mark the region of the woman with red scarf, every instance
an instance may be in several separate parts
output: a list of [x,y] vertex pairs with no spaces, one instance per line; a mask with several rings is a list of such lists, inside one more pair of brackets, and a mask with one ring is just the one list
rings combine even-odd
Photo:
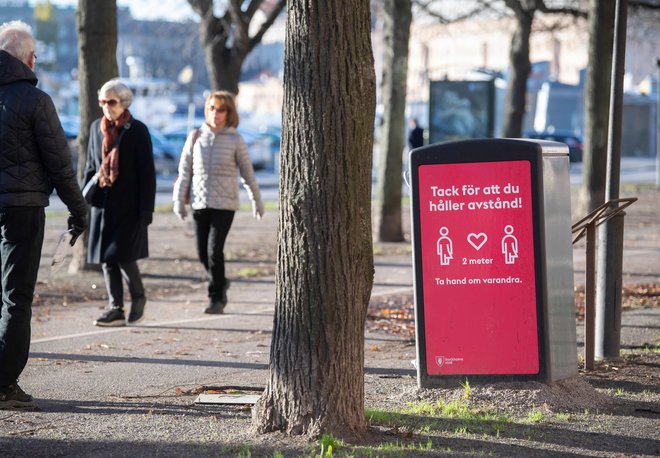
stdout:
[[103,116],[91,124],[84,183],[98,179],[98,187],[91,198],[91,209],[87,259],[89,263],[102,264],[103,272],[109,298],[108,309],[93,323],[98,326],[126,326],[122,279],[126,281],[130,293],[131,307],[128,319],[129,325],[142,320],[146,298],[137,260],[148,257],[147,226],[151,223],[154,209],[156,182],[151,139],[148,129],[143,123],[133,118],[128,109],[132,101],[133,94],[129,88],[118,80],[114,79],[104,84],[98,92],[99,104],[103,111]]

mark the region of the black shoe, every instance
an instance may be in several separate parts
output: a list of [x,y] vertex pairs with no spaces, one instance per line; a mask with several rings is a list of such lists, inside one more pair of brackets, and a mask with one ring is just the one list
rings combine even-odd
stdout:
[[113,307],[106,311],[102,316],[95,320],[93,324],[96,326],[109,327],[125,326],[126,324],[125,315],[123,309]]
[[9,409],[34,409],[38,407],[33,401],[33,399],[31,395],[25,393],[18,384],[12,384],[4,387],[0,387],[0,410]]
[[225,284],[223,288],[221,297],[221,301],[225,306],[228,302],[227,294],[227,290],[228,290],[230,285],[230,281],[229,279],[225,279]]
[[128,324],[133,324],[137,323],[143,319],[144,307],[146,303],[146,297],[142,297],[132,302],[130,313],[128,317]]
[[212,301],[211,301],[208,306],[204,309],[204,313],[209,314],[223,314],[224,309],[224,305],[222,302]]

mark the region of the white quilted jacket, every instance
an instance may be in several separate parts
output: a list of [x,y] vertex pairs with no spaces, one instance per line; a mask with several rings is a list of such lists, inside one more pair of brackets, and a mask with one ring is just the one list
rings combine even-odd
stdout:
[[261,200],[260,192],[254,176],[253,167],[249,157],[244,140],[234,127],[228,127],[214,134],[206,123],[199,130],[199,135],[193,146],[194,131],[190,133],[183,148],[178,169],[178,178],[175,183],[173,191],[173,201],[185,202],[187,190],[192,189],[190,203],[193,210],[209,208],[235,211],[239,209],[239,192],[237,172],[240,172],[241,181],[251,200],[258,202]]

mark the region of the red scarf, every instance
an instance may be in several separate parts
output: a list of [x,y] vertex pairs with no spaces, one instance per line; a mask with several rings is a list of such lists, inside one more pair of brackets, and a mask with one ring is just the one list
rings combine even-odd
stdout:
[[103,135],[102,152],[102,160],[99,172],[99,183],[100,187],[110,187],[117,179],[119,172],[119,152],[118,148],[115,144],[121,130],[131,119],[130,111],[126,110],[113,122],[109,120],[104,116],[101,119],[101,131]]

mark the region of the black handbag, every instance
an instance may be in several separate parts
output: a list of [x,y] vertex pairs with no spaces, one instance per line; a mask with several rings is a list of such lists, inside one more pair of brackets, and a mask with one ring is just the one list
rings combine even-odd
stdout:
[[90,204],[92,204],[95,194],[99,186],[98,183],[99,178],[99,174],[97,172],[84,187],[82,190],[82,194],[86,201]]

